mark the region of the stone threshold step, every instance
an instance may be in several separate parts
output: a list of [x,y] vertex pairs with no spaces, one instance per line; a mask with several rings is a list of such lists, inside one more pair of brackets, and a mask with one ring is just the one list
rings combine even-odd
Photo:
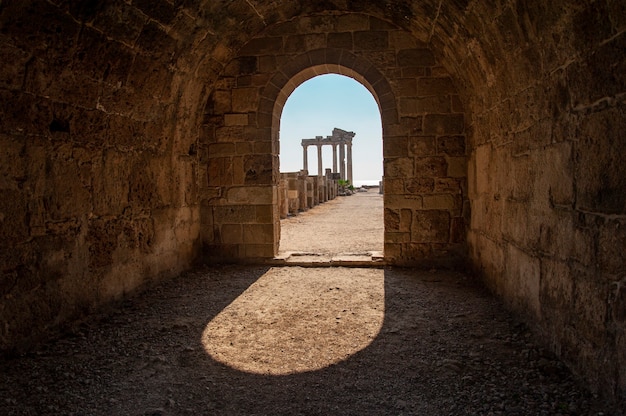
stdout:
[[380,252],[350,253],[327,254],[323,253],[293,252],[283,252],[268,262],[272,265],[310,267],[381,267],[385,266],[384,255]]

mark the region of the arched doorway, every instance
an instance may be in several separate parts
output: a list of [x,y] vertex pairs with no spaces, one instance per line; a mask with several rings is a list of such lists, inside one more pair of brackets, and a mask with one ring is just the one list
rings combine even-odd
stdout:
[[270,28],[267,34],[253,40],[239,51],[239,56],[226,66],[220,82],[207,103],[205,154],[207,165],[207,179],[202,223],[205,252],[209,258],[247,260],[271,258],[277,254],[280,234],[278,203],[280,117],[287,99],[297,86],[316,75],[334,73],[349,76],[364,85],[374,96],[380,109],[383,135],[384,181],[384,243],[385,261],[394,264],[448,264],[463,258],[465,250],[465,229],[467,221],[467,162],[465,152],[465,116],[452,79],[436,61],[432,53],[403,30],[371,18],[363,20],[366,32],[340,26],[338,17],[326,16],[326,20],[338,22],[313,29],[330,33],[312,37],[309,27],[300,28],[296,21]]
[[[337,74],[324,74],[315,76],[299,85],[289,97],[283,109],[280,121],[280,168],[281,176],[279,190],[281,225],[279,251],[279,258],[301,259],[306,255],[313,255],[316,261],[322,261],[324,257],[331,259],[362,260],[381,257],[383,252],[383,198],[379,186],[382,176],[382,130],[379,106],[369,90],[352,78]],[[310,197],[303,192],[305,185],[309,190]],[[343,136],[350,138],[344,144]],[[318,191],[312,192],[311,185]]]

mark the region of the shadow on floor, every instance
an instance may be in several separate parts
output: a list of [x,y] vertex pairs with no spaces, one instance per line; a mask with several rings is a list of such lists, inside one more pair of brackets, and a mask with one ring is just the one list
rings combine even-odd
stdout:
[[[1,363],[0,397],[3,414],[143,415],[332,415],[409,415],[504,414],[508,415],[549,414],[592,414],[600,410],[610,414],[597,400],[579,389],[567,370],[557,361],[534,346],[527,330],[513,321],[495,300],[465,275],[451,272],[428,272],[405,269],[384,269],[384,320],[380,332],[369,346],[340,362],[316,371],[277,376],[255,374],[239,371],[213,360],[201,346],[200,338],[206,325],[270,269],[266,267],[230,267],[203,268],[149,290],[140,297],[126,301],[114,314],[92,319],[70,335],[23,357]],[[323,269],[310,269],[310,273],[324,273]]]

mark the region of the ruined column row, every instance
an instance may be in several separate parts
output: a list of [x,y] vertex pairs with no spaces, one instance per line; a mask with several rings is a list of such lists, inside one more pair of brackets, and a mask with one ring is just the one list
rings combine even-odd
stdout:
[[290,215],[296,215],[300,212],[305,211],[319,204],[336,198],[338,191],[338,182],[335,178],[330,169],[326,169],[324,176],[309,176],[307,171],[281,173],[281,179],[279,185],[279,200],[280,216],[282,219],[286,218]]
[[[308,172],[308,147],[313,145],[317,147],[318,177],[323,177],[322,145],[331,145],[333,150],[333,164],[332,173],[335,174],[339,173],[340,180],[348,180],[352,185],[353,181],[352,156],[352,139],[356,134],[353,132],[348,132],[335,127],[331,136],[324,138],[321,136],[317,136],[313,139],[302,139],[303,155],[303,170]],[[337,148],[339,145],[339,172],[337,172]],[[347,171],[346,168],[346,150],[347,152]]]

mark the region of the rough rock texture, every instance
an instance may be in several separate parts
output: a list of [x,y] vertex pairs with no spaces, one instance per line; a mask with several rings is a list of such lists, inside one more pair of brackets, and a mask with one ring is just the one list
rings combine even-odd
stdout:
[[379,415],[608,416],[621,416],[619,409],[584,390],[561,362],[537,345],[527,327],[513,319],[492,296],[473,279],[454,271],[425,271],[403,268],[380,269],[287,267],[275,268],[236,265],[204,268],[163,283],[74,328],[62,338],[21,357],[0,362],[0,394],[3,416],[110,415],[168,416],[173,415]]
[[[464,250],[465,226],[463,207],[468,207],[467,200],[464,113],[450,74],[437,61],[427,45],[391,23],[363,14],[331,14],[299,17],[267,27],[262,33],[245,44],[219,77],[207,103],[204,129],[207,133],[200,138],[201,159],[206,157],[208,174],[200,176],[208,181],[200,187],[215,190],[210,198],[201,203],[212,208],[211,214],[203,215],[203,242],[209,246],[212,255],[222,258],[270,257],[277,252],[280,230],[276,227],[278,171],[278,138],[282,108],[287,98],[298,85],[319,74],[334,72],[350,76],[360,81],[372,92],[380,107],[383,127],[385,192],[385,257],[395,264],[438,263],[459,260]],[[234,223],[243,223],[244,231],[240,241],[225,241],[224,234]],[[246,239],[246,227],[252,230],[260,226],[267,228],[264,241]],[[270,209],[275,216],[258,219],[257,211]],[[427,185],[420,187],[412,186],[417,182]]]
[[[298,84],[319,73],[336,72],[354,77],[370,89],[380,104],[384,138],[386,257],[397,264],[439,264],[469,260],[495,292],[545,334],[545,342],[596,389],[615,399],[626,399],[626,201],[625,124],[626,70],[625,47],[626,7],[621,0],[489,1],[330,0],[322,2],[247,0],[131,0],[125,1],[7,0],[0,2],[0,204],[0,348],[12,349],[149,281],[173,275],[206,258],[246,259],[273,256],[278,249],[277,166],[280,113],[287,96]],[[221,236],[225,226],[242,226],[242,241],[225,244]]]

